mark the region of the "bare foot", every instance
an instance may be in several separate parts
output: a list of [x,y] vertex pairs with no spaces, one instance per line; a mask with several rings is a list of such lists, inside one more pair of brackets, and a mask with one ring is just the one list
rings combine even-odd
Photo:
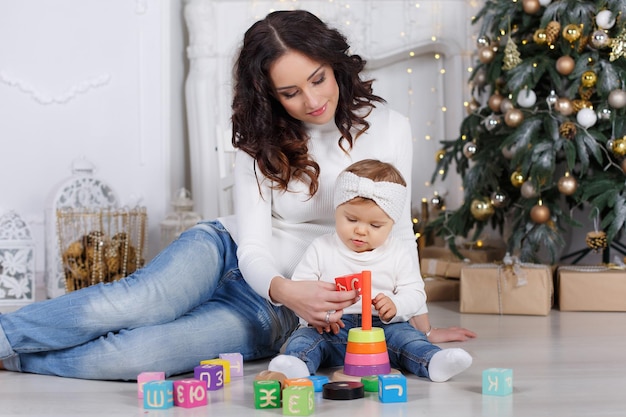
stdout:
[[0,370],[4,370],[5,369],[3,365],[3,363],[0,359]]

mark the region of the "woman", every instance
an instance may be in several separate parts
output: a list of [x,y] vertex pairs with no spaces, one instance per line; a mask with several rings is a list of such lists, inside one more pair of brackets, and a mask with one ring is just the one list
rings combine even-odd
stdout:
[[[359,56],[349,54],[345,38],[306,11],[273,12],[247,30],[236,66],[233,105],[233,143],[238,150],[235,167],[235,216],[201,223],[185,232],[142,269],[117,282],[89,287],[52,300],[36,303],[0,317],[0,359],[8,370],[90,379],[135,379],[138,373],[148,370],[164,370],[168,376],[190,371],[201,360],[216,357],[219,353],[239,352],[248,360],[274,356],[297,324],[296,313],[311,324],[326,325],[340,321],[342,310],[356,301],[356,292],[335,292],[333,284],[318,282],[292,282],[288,279],[308,244],[316,237],[333,230],[332,191],[337,174],[355,160],[374,157],[395,164],[406,178],[411,178],[411,135],[407,119],[384,107],[382,99],[372,94],[370,82],[358,78],[365,64]],[[431,341],[458,340],[474,335],[464,329],[431,330],[426,313],[416,319],[417,326],[431,336]],[[407,202],[402,220],[393,232],[410,244],[415,245]]]

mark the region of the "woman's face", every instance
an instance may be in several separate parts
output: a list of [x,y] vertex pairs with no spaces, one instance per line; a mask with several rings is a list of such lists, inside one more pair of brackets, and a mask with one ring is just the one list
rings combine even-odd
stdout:
[[312,60],[301,53],[294,51],[289,51],[273,63],[269,70],[270,79],[274,87],[276,97],[288,113],[293,117],[303,122],[321,125],[331,121],[334,117],[338,102],[339,90],[332,68],[328,65]]

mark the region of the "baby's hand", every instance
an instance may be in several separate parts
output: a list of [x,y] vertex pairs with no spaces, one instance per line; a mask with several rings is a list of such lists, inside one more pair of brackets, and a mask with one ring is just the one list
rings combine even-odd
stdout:
[[387,296],[379,292],[372,301],[373,305],[378,312],[379,316],[383,321],[388,322],[396,316],[397,310],[395,305],[391,299]]
[[317,333],[322,334],[325,332],[331,332],[335,335],[339,333],[340,329],[345,327],[345,325],[341,319],[338,322],[334,323],[329,323],[328,325],[324,326],[312,326],[319,332]]

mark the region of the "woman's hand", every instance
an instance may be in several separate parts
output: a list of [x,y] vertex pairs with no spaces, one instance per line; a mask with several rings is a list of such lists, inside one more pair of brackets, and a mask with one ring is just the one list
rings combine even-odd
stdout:
[[336,291],[335,284],[319,281],[293,281],[280,277],[275,277],[270,284],[270,297],[277,303],[283,304],[304,320],[310,325],[319,328],[332,330],[330,323],[339,323],[343,314],[343,309],[353,304],[359,300],[357,290],[345,291]]

